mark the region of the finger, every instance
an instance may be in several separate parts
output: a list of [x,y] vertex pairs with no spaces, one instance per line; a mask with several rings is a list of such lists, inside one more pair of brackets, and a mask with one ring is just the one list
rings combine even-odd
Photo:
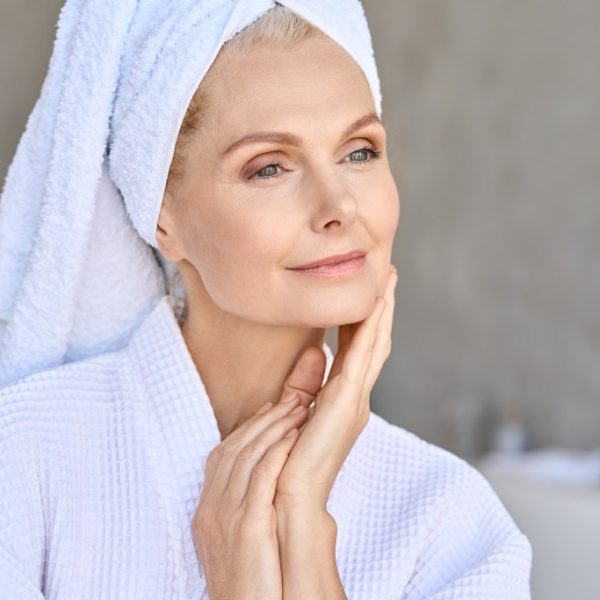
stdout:
[[210,453],[203,486],[212,497],[221,497],[226,487],[238,453],[245,446],[270,426],[291,412],[299,403],[299,398],[295,398],[292,402],[278,403],[261,414],[257,413],[237,428]]
[[[348,349],[351,347],[354,337],[359,329],[363,327],[364,320],[360,322],[342,325],[338,327],[338,350],[331,368],[329,378],[331,379],[341,371],[343,366]],[[390,272],[398,273],[394,265],[390,265]],[[374,307],[376,310],[377,306]]]
[[[243,498],[242,503],[246,505],[246,509],[250,514],[253,509],[264,509],[265,506],[273,503],[276,491],[278,479],[282,471],[290,453],[294,446],[300,434],[299,429],[295,428],[294,432],[290,437],[283,437],[272,445],[267,451],[264,456],[253,470],[245,497]],[[291,432],[288,430],[286,436]]]
[[[353,354],[347,362],[350,368],[354,370],[355,382],[360,381],[363,386],[376,350],[377,339],[380,334],[381,323],[384,314],[388,314],[388,310],[387,306],[391,301],[393,304],[393,293],[397,276],[397,271],[394,265],[390,265],[385,289],[382,298],[379,302],[383,301],[383,306],[376,307],[370,317],[375,317],[369,323],[365,331],[361,333],[362,339],[357,340],[357,343],[352,345]],[[355,348],[358,348],[358,353],[354,353]],[[353,365],[353,360],[356,361]]]
[[304,350],[284,384],[282,396],[284,397],[293,392],[299,393],[301,398],[301,402],[304,406],[308,406],[314,399],[322,386],[326,365],[326,357],[324,351],[320,348],[316,346],[310,346]]
[[354,336],[351,344],[347,351],[341,372],[344,377],[353,384],[362,386],[370,359],[372,353],[377,325],[385,307],[386,302],[383,297],[377,297],[374,308],[370,315],[360,323],[360,325]]
[[395,302],[395,291],[398,278],[397,272],[394,270],[390,275],[384,296],[386,300],[386,306],[378,323],[375,341],[370,362],[367,369],[363,391],[363,395],[368,395],[381,371],[382,366],[389,355],[391,351],[391,335],[392,331]]
[[228,499],[235,506],[240,504],[248,492],[255,472],[258,468],[257,476],[259,485],[269,484],[270,489],[270,478],[271,470],[264,472],[267,463],[261,464],[263,459],[273,445],[279,442],[290,429],[300,427],[306,418],[307,408],[299,404],[292,412],[273,424],[243,448],[239,452],[234,463],[227,486],[226,494]]
[[338,348],[331,367],[328,379],[333,379],[341,370],[347,350],[351,343],[352,339],[360,324],[360,322],[356,323],[352,323],[340,325],[338,328]]

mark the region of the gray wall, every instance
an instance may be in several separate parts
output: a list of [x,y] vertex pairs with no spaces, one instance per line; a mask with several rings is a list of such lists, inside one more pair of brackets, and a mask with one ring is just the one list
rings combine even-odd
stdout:
[[39,94],[46,71],[54,39],[57,17],[63,2],[58,0],[0,0],[0,176],[3,182],[6,172],[27,119]]
[[[382,81],[384,121],[389,133],[389,149],[401,195],[401,215],[394,258],[400,272],[392,353],[373,392],[373,411],[431,441],[463,455],[489,448],[492,427],[512,402],[524,413],[530,447],[559,444],[585,450],[600,446],[600,260],[600,206],[595,189],[600,183],[600,152],[598,148],[600,78],[598,74],[600,3],[588,0],[368,0],[363,3],[371,26]],[[0,173],[3,178],[44,78],[61,3],[56,0],[0,0]]]
[[511,402],[521,404],[531,448],[557,444],[586,450],[600,446],[600,207],[597,190],[600,186],[600,71],[598,67],[600,4],[593,0],[367,0],[364,4],[371,26],[382,81],[384,121],[392,136],[395,174],[401,191],[401,219],[394,255],[400,270],[393,352],[378,382],[372,403],[374,411],[438,444],[462,451],[461,425],[465,419],[476,425],[481,436],[473,443],[480,451],[488,446],[491,427]]

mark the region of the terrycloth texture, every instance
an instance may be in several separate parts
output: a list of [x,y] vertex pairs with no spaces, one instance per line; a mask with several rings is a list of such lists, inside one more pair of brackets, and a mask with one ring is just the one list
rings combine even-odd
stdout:
[[[8,171],[0,203],[0,386],[37,370],[123,347],[141,321],[165,291],[165,274],[171,274],[174,266],[158,254],[155,230],[176,139],[189,101],[223,44],[276,4],[271,0],[67,0],[61,11],[48,73]],[[358,61],[372,90],[376,112],[381,115],[381,96],[371,40],[363,9],[358,0],[284,0],[280,2],[327,33]]]
[[[206,584],[191,534],[191,520],[201,494],[206,456],[221,440],[212,406],[167,300],[163,297],[135,333],[126,348],[31,375],[0,390],[0,599],[172,600],[207,599]],[[336,560],[346,595],[350,600],[528,600],[532,549],[484,477],[465,461],[370,412],[369,421],[338,472],[327,506],[338,526]],[[332,362],[331,350],[325,344],[327,359],[326,382]]]

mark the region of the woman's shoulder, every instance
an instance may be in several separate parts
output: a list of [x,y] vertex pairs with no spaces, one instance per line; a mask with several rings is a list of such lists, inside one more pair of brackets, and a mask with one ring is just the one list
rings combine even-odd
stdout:
[[391,423],[372,411],[369,421],[351,452],[352,456],[344,475],[345,485],[352,486],[365,505],[386,513],[386,518],[420,527],[422,532],[443,531],[451,537],[471,536],[474,540],[479,535],[487,536],[488,541],[509,537],[524,538],[508,511],[484,475],[463,458],[418,436],[405,428]]
[[49,410],[55,412],[57,408],[76,401],[81,408],[81,403],[87,401],[91,407],[106,403],[111,403],[123,393],[135,388],[133,373],[139,365],[147,360],[152,349],[146,349],[148,345],[165,345],[165,338],[172,337],[177,327],[167,299],[165,295],[142,319],[125,344],[113,350],[107,350],[88,356],[36,371],[0,387],[0,420],[4,414],[15,420],[21,411],[30,412],[34,409],[38,415]]
[[104,353],[62,364],[35,372],[19,378],[0,388],[0,440],[5,450],[8,444],[17,450],[24,444],[38,444],[47,431],[57,432],[71,430],[80,425],[83,418],[93,419],[120,396],[123,376],[120,372],[125,356],[123,350]]
[[429,442],[403,427],[393,424],[371,411],[369,421],[351,452],[350,461],[339,484],[343,488],[339,497],[351,497],[352,521],[360,522],[366,536],[385,547],[390,539],[402,540],[403,558],[411,566],[410,582],[405,591],[407,599],[427,597],[443,590],[447,594],[438,597],[481,597],[509,582],[515,589],[503,598],[527,598],[532,551],[530,542],[520,530],[487,480],[478,470],[464,459],[441,447]]
[[0,387],[0,406],[4,407],[12,401],[17,401],[21,399],[31,399],[37,397],[47,398],[57,392],[63,393],[69,391],[84,392],[88,390],[93,390],[99,385],[106,384],[123,358],[125,349],[104,352],[93,356],[79,359],[42,369],[16,379],[7,384]]
[[481,490],[487,490],[489,485],[481,473],[466,460],[444,448],[422,438],[411,431],[388,421],[381,416],[371,411],[368,424],[360,438],[359,453],[362,460],[374,467],[368,471],[378,477],[395,476],[393,480],[416,489],[423,486],[436,495],[449,494],[467,483],[474,485]]

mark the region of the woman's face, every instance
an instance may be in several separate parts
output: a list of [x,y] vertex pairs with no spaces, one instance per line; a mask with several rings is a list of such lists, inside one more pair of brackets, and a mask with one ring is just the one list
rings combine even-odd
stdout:
[[[349,54],[327,38],[306,40],[292,48],[272,43],[246,53],[222,51],[201,84],[209,99],[207,116],[193,140],[187,158],[185,179],[175,203],[165,195],[159,224],[166,232],[157,232],[161,249],[170,260],[185,260],[179,266],[191,303],[200,291],[222,310],[252,321],[271,324],[310,327],[328,327],[362,320],[372,311],[376,297],[384,291],[400,209],[397,189],[387,161],[385,130],[375,116],[372,94],[362,71]],[[327,277],[291,269],[327,257],[357,249],[366,253],[363,265],[356,271]],[[374,159],[371,147],[382,154]]]

